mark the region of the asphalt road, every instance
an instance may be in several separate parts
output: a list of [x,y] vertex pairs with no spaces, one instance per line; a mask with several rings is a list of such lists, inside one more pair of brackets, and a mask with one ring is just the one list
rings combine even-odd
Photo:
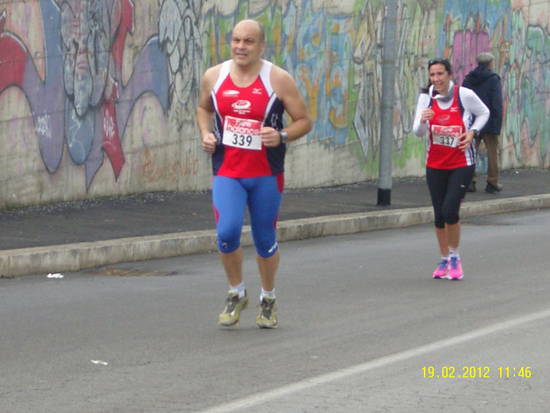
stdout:
[[[431,225],[345,236],[284,243],[277,291],[280,310],[280,329],[259,331],[254,325],[255,306],[244,312],[238,329],[221,329],[215,323],[221,309],[226,288],[216,254],[135,263],[65,275],[63,279],[48,279],[45,274],[0,280],[0,412],[256,412],[471,412],[546,412],[549,401],[550,357],[547,344],[550,340],[550,272],[549,268],[550,210],[474,218],[464,222],[462,253],[466,278],[460,282],[430,279],[438,256]],[[259,287],[252,250],[246,249],[246,280],[251,298],[255,301]]]

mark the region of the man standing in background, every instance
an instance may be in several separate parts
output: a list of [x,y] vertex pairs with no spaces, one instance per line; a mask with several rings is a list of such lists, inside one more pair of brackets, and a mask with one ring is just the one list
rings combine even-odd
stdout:
[[[502,191],[502,186],[499,182],[498,149],[498,141],[503,119],[503,105],[501,81],[499,75],[493,72],[493,65],[494,57],[491,53],[485,52],[478,55],[476,59],[479,65],[464,78],[463,86],[473,90],[483,102],[490,109],[490,118],[484,127],[475,138],[476,148],[476,153],[482,140],[484,141],[487,151],[488,164],[487,177],[487,182],[485,190],[488,193],[496,193]],[[475,175],[468,189],[469,192],[476,192],[476,178]]]

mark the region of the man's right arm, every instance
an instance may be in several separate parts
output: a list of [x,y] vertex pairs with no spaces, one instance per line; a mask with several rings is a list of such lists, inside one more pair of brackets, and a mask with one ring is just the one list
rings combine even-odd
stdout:
[[212,131],[213,120],[212,119],[214,111],[212,104],[210,93],[211,90],[218,71],[218,67],[213,67],[206,71],[201,81],[200,90],[199,101],[196,112],[196,118],[201,137],[202,144],[202,148],[205,152],[212,153],[215,151],[217,140]]

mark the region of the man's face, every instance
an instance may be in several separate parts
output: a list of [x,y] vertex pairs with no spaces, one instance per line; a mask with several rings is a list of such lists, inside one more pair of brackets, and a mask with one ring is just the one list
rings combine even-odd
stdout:
[[264,50],[264,42],[260,40],[260,32],[258,27],[256,24],[249,22],[243,22],[236,25],[232,34],[231,46],[232,56],[235,63],[241,66],[247,66],[256,63],[260,58]]

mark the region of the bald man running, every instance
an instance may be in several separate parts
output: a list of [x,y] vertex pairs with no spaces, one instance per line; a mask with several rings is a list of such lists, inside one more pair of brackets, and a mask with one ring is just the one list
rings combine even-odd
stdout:
[[[233,326],[238,324],[241,311],[247,307],[248,299],[242,272],[243,253],[240,243],[245,207],[249,208],[252,232],[261,282],[260,302],[256,323],[259,328],[276,328],[278,324],[275,290],[275,277],[279,262],[280,254],[276,237],[276,224],[284,183],[284,162],[287,143],[296,140],[310,131],[312,126],[304,100],[291,76],[283,69],[262,58],[265,48],[265,34],[262,26],[256,20],[243,20],[236,24],[232,31],[231,47],[232,59],[208,69],[202,79],[200,97],[196,115],[202,141],[202,149],[212,155],[213,175],[212,193],[220,255],[229,285],[225,308],[219,316],[219,324],[223,326]],[[287,127],[283,123],[283,115],[286,110],[292,121]]]

